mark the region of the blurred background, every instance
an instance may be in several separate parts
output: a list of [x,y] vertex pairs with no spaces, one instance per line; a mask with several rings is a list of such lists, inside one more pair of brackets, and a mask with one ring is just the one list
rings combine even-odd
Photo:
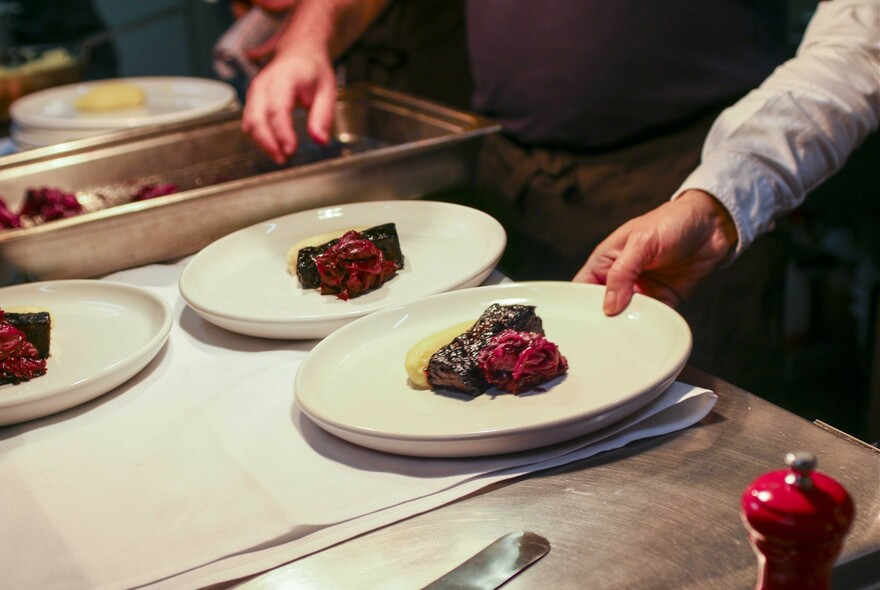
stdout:
[[[230,25],[233,19],[229,1],[223,0],[151,0],[145,3],[126,0],[1,0],[0,5],[0,43],[4,46],[43,43],[77,43],[96,33],[139,22],[143,23],[124,32],[107,44],[96,48],[96,61],[103,63],[108,61],[106,49],[115,54],[116,76],[173,75],[216,77],[211,64],[211,48],[219,37]],[[90,71],[88,78],[95,78],[109,70]]]

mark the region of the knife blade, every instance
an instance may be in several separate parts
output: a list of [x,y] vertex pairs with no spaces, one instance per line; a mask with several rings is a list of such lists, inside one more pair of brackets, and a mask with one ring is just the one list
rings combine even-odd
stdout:
[[494,590],[542,557],[550,550],[550,543],[546,538],[533,532],[517,531],[501,537],[460,565],[428,585],[422,590]]

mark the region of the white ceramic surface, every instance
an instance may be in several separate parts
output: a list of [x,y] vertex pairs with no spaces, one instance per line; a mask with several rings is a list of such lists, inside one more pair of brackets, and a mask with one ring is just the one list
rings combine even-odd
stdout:
[[19,147],[24,149],[28,149],[52,145],[113,132],[118,130],[113,128],[101,129],[71,129],[45,130],[37,128],[26,128],[22,129],[13,124],[10,129],[10,136],[15,144]]
[[[254,336],[285,339],[321,338],[353,320],[378,310],[446,291],[478,285],[492,272],[505,247],[506,235],[500,224],[490,216],[471,208],[439,202],[419,201],[376,201],[329,207],[291,214],[239,230],[209,245],[192,259],[181,275],[180,290],[187,303],[206,320],[231,331]],[[302,288],[296,276],[288,274],[286,257],[289,249],[301,240],[312,236],[353,227],[378,225],[395,222],[404,256],[404,269],[379,288],[347,301]]]
[[8,384],[0,386],[0,425],[16,423],[53,414],[96,398],[133,377],[153,359],[167,339],[172,323],[171,307],[156,295],[137,287],[105,281],[87,280],[64,280],[23,284],[0,289],[0,307],[35,306],[48,310],[53,318],[46,375],[16,385]]
[[[316,345],[298,369],[295,387],[296,402],[307,416],[330,433],[361,446],[397,454],[434,457],[480,456],[525,450],[556,443],[599,430],[644,407],[672,384],[689,357],[692,339],[688,325],[674,310],[655,300],[637,295],[624,313],[611,319],[600,311],[604,287],[566,282],[537,282],[472,288],[443,294],[366,316],[340,329]],[[411,388],[403,365],[406,352],[422,338],[461,321],[476,319],[488,306],[494,303],[535,305],[548,339],[557,344],[569,363],[568,374],[535,391],[517,396],[492,390],[478,397]]]
[[136,108],[99,112],[83,112],[75,107],[75,100],[105,80],[66,85],[29,94],[15,101],[10,107],[10,118],[20,129],[38,128],[42,131],[73,129],[118,129],[179,122],[218,111],[230,105],[237,98],[233,86],[224,82],[208,79],[184,77],[133,77],[113,80],[138,85],[145,93],[144,105]]

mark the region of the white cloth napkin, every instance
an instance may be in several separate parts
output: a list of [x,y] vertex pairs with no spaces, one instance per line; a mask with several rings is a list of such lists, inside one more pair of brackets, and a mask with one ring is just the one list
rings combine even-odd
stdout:
[[175,265],[151,265],[106,277],[150,289],[168,300],[175,309],[175,324],[166,347],[145,370],[121,387],[83,406],[30,423],[0,428],[0,568],[7,588],[110,589],[143,586],[154,588],[196,588],[262,571],[379,527],[448,503],[495,482],[580,459],[647,437],[668,433],[693,425],[709,413],[717,398],[712,392],[677,382],[641,412],[599,433],[548,448],[496,457],[449,460],[426,460],[389,455],[361,448],[330,436],[301,415],[294,404],[293,382],[298,365],[315,342],[286,342],[238,336],[208,324],[185,306],[176,286],[185,260]]
[[234,80],[241,74],[247,79],[253,78],[260,71],[260,66],[252,61],[247,55],[247,51],[259,45],[267,40],[279,29],[281,17],[265,11],[255,5],[244,15],[235,21],[231,27],[222,35],[213,48],[214,69],[221,78],[228,80]]

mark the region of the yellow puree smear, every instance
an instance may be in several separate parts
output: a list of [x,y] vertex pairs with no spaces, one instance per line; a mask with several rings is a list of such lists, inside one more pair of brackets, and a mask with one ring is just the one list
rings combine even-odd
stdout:
[[456,337],[464,333],[474,325],[475,319],[456,324],[431,335],[416,343],[407,353],[405,357],[405,367],[411,386],[420,389],[430,389],[425,370],[431,357],[441,348],[447,345]]

